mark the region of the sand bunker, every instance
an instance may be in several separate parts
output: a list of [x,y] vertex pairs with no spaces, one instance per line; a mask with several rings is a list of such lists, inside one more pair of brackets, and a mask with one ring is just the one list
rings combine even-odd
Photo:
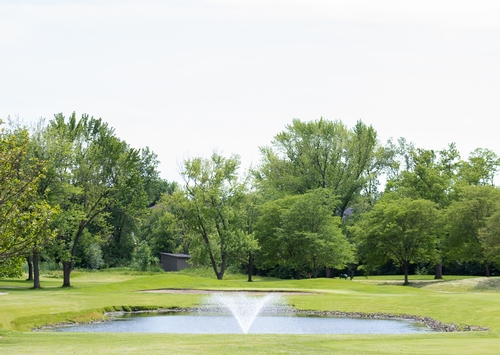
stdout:
[[[476,277],[453,280],[448,280],[446,275],[444,275],[444,279],[438,280],[412,280],[410,276],[410,282],[411,286],[419,288],[442,292],[500,292],[500,277]],[[403,280],[386,280],[374,279],[370,280],[364,279],[358,279],[357,282],[375,285],[403,285]]]
[[478,277],[474,278],[467,278],[465,279],[445,281],[440,283],[430,283],[421,288],[433,290],[465,292],[496,292],[500,291],[500,278],[496,277]]

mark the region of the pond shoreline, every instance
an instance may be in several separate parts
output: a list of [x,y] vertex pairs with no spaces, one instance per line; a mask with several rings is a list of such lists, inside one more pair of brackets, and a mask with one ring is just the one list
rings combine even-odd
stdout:
[[482,331],[489,331],[489,328],[480,326],[462,325],[457,325],[453,323],[447,324],[429,317],[424,317],[412,315],[404,314],[374,313],[353,312],[335,311],[298,310],[293,310],[298,314],[312,315],[327,316],[347,318],[374,319],[399,320],[405,320],[425,323],[429,328],[437,332],[459,332]]
[[[369,319],[392,320],[401,320],[419,322],[423,323],[435,332],[465,332],[480,331],[485,332],[490,330],[486,327],[467,325],[457,325],[453,323],[444,323],[431,318],[405,314],[374,313],[352,312],[347,312],[335,310],[331,311],[305,310],[292,309],[294,314],[301,315],[322,316],[344,318]],[[168,313],[195,312],[199,310],[199,307],[192,307],[188,308],[159,308],[155,310],[141,310],[123,311],[103,312],[104,319],[88,322],[65,322],[33,328],[32,331],[41,331],[61,326],[75,326],[85,324],[109,322],[115,316],[129,314],[141,314],[148,313],[155,314]]]

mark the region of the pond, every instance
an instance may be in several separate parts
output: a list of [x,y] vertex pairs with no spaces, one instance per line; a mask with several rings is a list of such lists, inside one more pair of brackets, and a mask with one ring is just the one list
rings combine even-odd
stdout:
[[[107,322],[73,326],[64,326],[50,329],[53,331],[66,332],[126,332],[149,333],[178,333],[201,334],[233,334],[244,333],[234,316],[174,312],[163,314],[129,314],[122,316],[118,316]],[[433,331],[422,323],[403,320],[394,320],[347,318],[320,316],[287,315],[271,316],[262,315],[255,318],[251,325],[246,332],[254,334],[403,334],[427,332]]]

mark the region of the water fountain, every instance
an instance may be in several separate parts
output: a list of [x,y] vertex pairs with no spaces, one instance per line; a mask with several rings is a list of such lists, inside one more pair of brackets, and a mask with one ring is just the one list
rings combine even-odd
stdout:
[[200,312],[216,312],[220,314],[228,313],[234,317],[240,326],[243,333],[247,333],[258,315],[262,313],[275,315],[280,314],[286,314],[290,312],[291,308],[286,306],[286,302],[280,295],[274,294],[269,294],[265,296],[252,296],[242,293],[229,294],[217,293],[213,293],[204,300],[205,307],[200,308]]

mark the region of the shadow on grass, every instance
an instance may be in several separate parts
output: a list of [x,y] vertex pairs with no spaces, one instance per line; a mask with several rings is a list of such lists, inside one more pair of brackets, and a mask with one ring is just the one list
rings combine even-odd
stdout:
[[442,283],[447,281],[442,279],[440,280],[412,280],[410,277],[409,283],[405,285],[404,280],[363,280],[357,281],[362,283],[381,286],[407,286],[411,287],[422,288],[427,286]]
[[[11,279],[13,280],[6,279],[2,279],[0,282],[0,292],[9,293],[27,291],[33,291],[33,280],[29,280]],[[49,290],[53,290],[61,287],[59,282],[55,283],[50,282],[52,283],[43,285],[41,289],[35,289],[40,291]]]

